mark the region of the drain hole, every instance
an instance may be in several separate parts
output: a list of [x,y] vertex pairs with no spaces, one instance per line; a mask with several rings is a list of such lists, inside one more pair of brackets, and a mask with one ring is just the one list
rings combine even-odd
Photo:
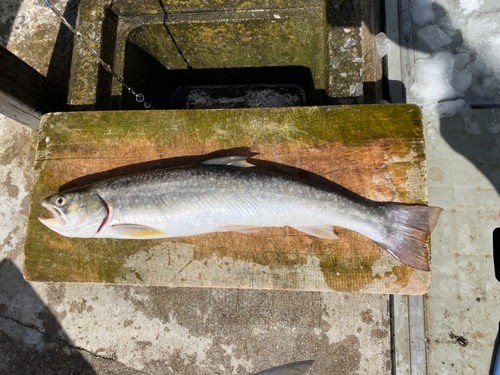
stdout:
[[500,281],[500,228],[496,228],[493,232],[493,258],[494,262],[495,276],[498,281]]
[[306,106],[306,97],[305,92],[301,86],[296,84],[263,84],[261,85],[235,85],[191,86],[181,86],[173,93],[172,100],[172,107],[180,109],[194,109],[251,108],[280,107]]

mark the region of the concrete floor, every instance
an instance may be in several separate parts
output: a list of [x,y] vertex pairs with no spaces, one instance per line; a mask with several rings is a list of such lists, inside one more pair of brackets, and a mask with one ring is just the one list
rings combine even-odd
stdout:
[[[444,208],[441,226],[437,229],[433,244],[433,284],[425,299],[425,308],[428,374],[485,374],[489,372],[495,340],[498,332],[500,317],[500,284],[496,278],[493,259],[493,229],[500,227],[499,164],[499,137],[484,130],[494,115],[489,110],[475,110],[474,116],[481,125],[481,134],[473,135],[466,132],[462,119],[458,117],[429,122],[427,126],[428,141],[428,166],[433,173],[429,179],[429,204],[438,204]],[[434,129],[440,129],[441,136],[432,140]]]
[[[36,133],[5,117],[0,117],[0,213],[2,217],[0,231],[0,374],[54,373],[105,374],[218,374],[248,374],[293,361],[312,359],[316,361],[310,374],[387,374],[391,372],[390,349],[389,296],[357,294],[171,288],[45,283],[27,283],[22,276],[23,252]],[[40,0],[3,0],[0,4],[0,43],[42,73],[55,79],[64,79],[65,69],[58,69],[72,53],[59,37],[59,61],[51,60],[51,52],[57,40],[60,23]],[[66,15],[75,17],[77,1],[71,1]],[[52,2],[62,11],[68,2],[62,0]],[[45,57],[38,51],[48,51]]]

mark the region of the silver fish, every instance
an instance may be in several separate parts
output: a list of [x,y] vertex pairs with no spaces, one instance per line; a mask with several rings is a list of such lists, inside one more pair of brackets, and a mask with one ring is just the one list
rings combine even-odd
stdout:
[[312,359],[308,361],[303,361],[290,363],[259,372],[253,375],[304,375],[310,369],[314,362]]
[[401,262],[419,270],[430,271],[426,241],[440,216],[441,208],[422,205],[408,205],[393,203],[367,204],[350,199],[328,188],[290,177],[267,172],[253,171],[241,167],[253,166],[242,157],[231,157],[210,160],[198,166],[174,169],[161,170],[112,179],[53,195],[43,200],[41,204],[51,212],[53,217],[40,216],[39,220],[51,230],[68,237],[93,238],[147,239],[189,236],[207,233],[233,231],[245,233],[259,231],[266,227],[290,227],[313,236],[333,240],[338,239],[332,227],[341,227],[356,231],[370,238]]

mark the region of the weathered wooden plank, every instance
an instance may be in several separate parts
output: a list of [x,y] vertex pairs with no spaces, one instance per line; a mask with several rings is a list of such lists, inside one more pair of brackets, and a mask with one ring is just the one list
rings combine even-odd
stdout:
[[255,234],[220,233],[183,238],[156,240],[72,239],[56,235],[38,222],[37,217],[45,212],[39,201],[61,188],[80,186],[107,178],[155,169],[194,164],[211,157],[227,155],[244,155],[252,157],[252,163],[263,169],[297,176],[332,186],[339,184],[355,193],[374,200],[422,203],[426,201],[425,161],[421,117],[417,107],[405,105],[282,108],[266,109],[57,113],[44,117],[40,131],[25,259],[25,275],[29,280],[123,283],[182,286],[255,288],[417,294],[425,292],[430,284],[430,273],[414,270],[398,262],[367,238],[348,230],[338,229],[340,240],[330,241],[308,236],[289,228],[270,228]]
[[57,89],[52,85],[48,81],[45,77],[6,49],[0,46],[0,113],[16,121],[33,129],[37,130],[39,126],[42,115],[48,112],[62,110],[64,107],[64,101]]

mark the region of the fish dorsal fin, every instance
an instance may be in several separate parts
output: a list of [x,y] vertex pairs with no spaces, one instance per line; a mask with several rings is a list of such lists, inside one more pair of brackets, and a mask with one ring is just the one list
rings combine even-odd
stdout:
[[265,228],[261,226],[245,225],[221,225],[220,228],[223,231],[229,231],[243,233],[252,233],[261,231]]
[[226,157],[223,157],[211,159],[202,162],[198,165],[208,165],[223,166],[227,166],[245,168],[254,167],[254,165],[246,161],[246,157],[240,156],[230,156]]
[[339,238],[335,233],[332,226],[326,225],[298,225],[292,227],[301,232],[306,233],[313,236],[326,239],[335,240]]
[[128,223],[124,224],[120,224],[112,225],[111,228],[113,231],[119,234],[135,238],[143,238],[161,236],[166,235],[166,233],[162,231],[155,228],[143,225],[137,224],[131,224]]

